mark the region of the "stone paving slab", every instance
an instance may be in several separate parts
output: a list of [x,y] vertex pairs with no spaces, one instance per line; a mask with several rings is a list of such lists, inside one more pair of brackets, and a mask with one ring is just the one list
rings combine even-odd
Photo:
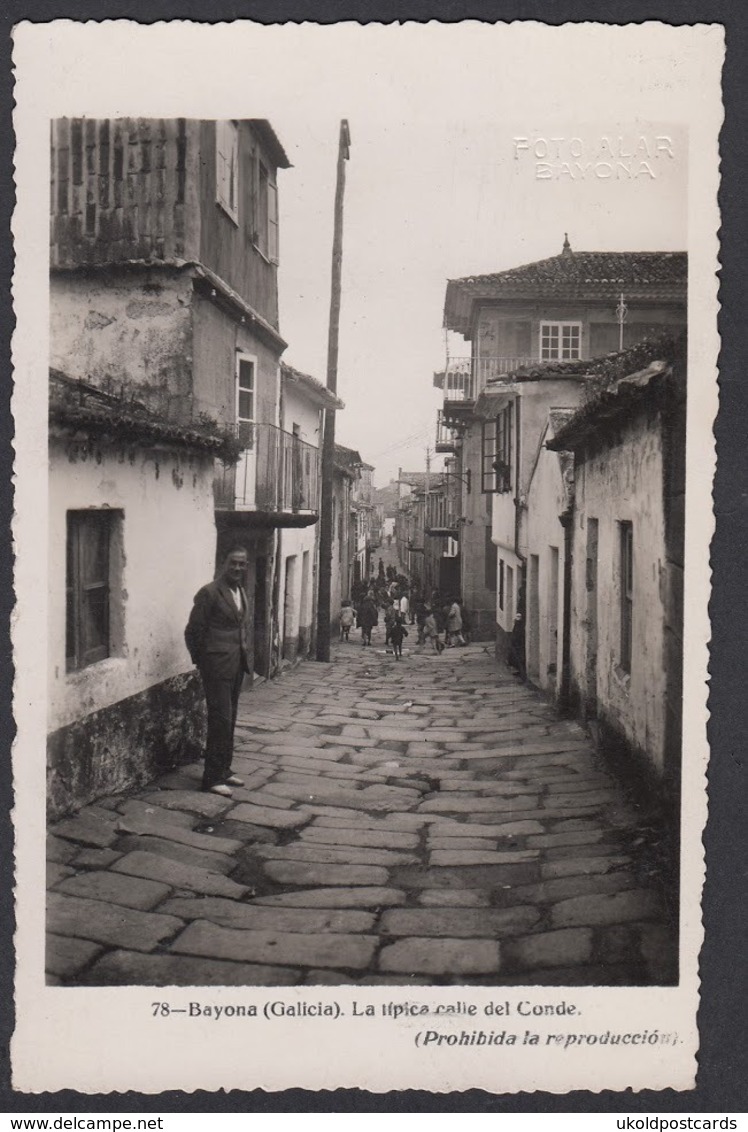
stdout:
[[174,790],[175,791],[157,791],[145,795],[143,800],[149,805],[157,806],[168,810],[185,811],[189,814],[212,818],[224,813],[232,804],[231,800],[206,792]]
[[379,908],[404,904],[406,900],[406,893],[390,888],[360,886],[352,887],[313,888],[269,896],[255,897],[252,902],[252,906],[327,908]]
[[46,938],[45,968],[48,973],[63,979],[71,978],[76,975],[103,951],[101,945],[88,940],[66,936],[53,934],[48,932]]
[[287,811],[258,806],[248,803],[240,803],[231,810],[230,817],[233,822],[245,822],[260,826],[266,826],[273,829],[286,830],[292,830],[299,829],[308,823],[310,815],[299,810]]
[[49,892],[47,928],[55,934],[80,938],[133,950],[150,951],[173,935],[183,926],[183,922],[174,917],[112,905],[97,900],[85,899],[54,892]]
[[535,908],[521,906],[504,909],[465,906],[453,908],[402,908],[389,910],[382,915],[381,930],[383,934],[398,936],[492,938],[527,932],[539,922],[540,914]]
[[467,940],[463,938],[447,939],[421,938],[411,938],[397,941],[384,947],[379,958],[380,971],[407,974],[412,973],[428,974],[434,976],[452,975],[463,976],[477,974],[498,974],[500,970],[500,951],[498,942],[482,939]]
[[271,959],[274,965],[306,967],[335,967],[343,969],[368,969],[378,944],[378,936],[335,933],[321,934],[239,930],[221,927],[201,921],[191,923],[173,943],[171,949],[173,953],[199,955],[209,958],[228,959],[237,961],[266,963]]
[[359,848],[322,845],[310,843],[283,846],[259,846],[254,856],[262,860],[275,860],[296,861],[306,863],[335,863],[357,865],[379,865],[391,867],[418,863],[419,858],[412,853],[379,849],[368,847]]
[[193,865],[185,865],[179,862],[147,852],[134,851],[127,854],[113,865],[113,870],[137,877],[159,881],[172,887],[196,891],[208,895],[223,896],[238,899],[247,894],[248,889],[224,876]]
[[166,857],[188,866],[196,866],[212,872],[227,874],[233,870],[235,863],[233,857],[224,853],[210,851],[154,836],[144,836],[133,834],[127,834],[119,838],[118,847],[125,852],[142,851]]
[[279,883],[294,886],[342,886],[347,887],[355,885],[386,887],[388,879],[388,870],[380,866],[333,864],[305,864],[300,862],[275,860],[266,862],[264,869],[265,875]]
[[300,979],[299,971],[291,968],[244,962],[232,962],[214,959],[207,962],[202,958],[178,955],[158,955],[119,950],[106,954],[87,971],[82,981],[85,985],[190,986],[285,986],[297,984]]
[[174,827],[190,830],[197,824],[198,818],[196,814],[177,809],[168,809],[162,806],[150,804],[139,798],[129,798],[121,802],[116,808],[123,817],[119,819],[119,827],[123,828],[123,819],[132,820],[136,819],[148,823],[153,823],[159,832],[172,834]]
[[286,931],[295,933],[314,932],[354,933],[370,931],[374,925],[375,914],[362,910],[349,910],[317,909],[262,905],[255,902],[246,903],[217,898],[195,899],[177,897],[164,903],[160,911],[188,921],[204,920],[227,927],[280,932]]
[[116,825],[116,816],[107,811],[107,820],[92,814],[84,814],[58,822],[52,827],[52,831],[55,836],[84,845],[103,848],[109,848],[115,841],[117,836]]
[[96,871],[70,877],[57,885],[56,891],[87,899],[103,901],[113,905],[120,905],[145,911],[153,909],[169,894],[170,888],[164,884],[122,875],[108,871]]

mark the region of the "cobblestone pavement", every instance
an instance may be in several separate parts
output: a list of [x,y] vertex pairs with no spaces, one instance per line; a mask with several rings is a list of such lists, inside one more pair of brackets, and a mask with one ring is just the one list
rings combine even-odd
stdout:
[[676,980],[674,930],[650,860],[640,814],[601,765],[580,726],[558,718],[542,697],[498,667],[487,646],[473,645],[436,655],[408,639],[402,663],[384,651],[381,626],[366,650],[357,639],[334,647],[331,664],[308,662],[241,697],[234,768],[246,781],[230,800],[199,792],[200,766],[189,765],[136,793],[107,798],[56,824],[49,835],[47,976],[52,983],[169,985],[414,984],[559,985],[664,983]]

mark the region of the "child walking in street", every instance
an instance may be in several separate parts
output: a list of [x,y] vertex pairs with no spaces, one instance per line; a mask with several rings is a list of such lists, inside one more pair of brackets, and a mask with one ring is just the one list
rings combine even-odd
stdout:
[[355,615],[350,601],[347,600],[342,603],[342,607],[340,617],[340,640],[348,641],[350,629],[354,626]]
[[396,660],[401,660],[402,656],[402,647],[403,639],[409,634],[400,615],[398,615],[389,630],[390,639]]
[[428,604],[426,607],[426,615],[424,621],[423,631],[424,643],[431,641],[434,647],[434,651],[439,654],[443,651],[444,645],[441,639],[434,612]]

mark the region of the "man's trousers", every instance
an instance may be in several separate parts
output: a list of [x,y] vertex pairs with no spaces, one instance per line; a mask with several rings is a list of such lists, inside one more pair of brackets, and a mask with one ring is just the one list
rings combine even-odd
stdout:
[[202,672],[207,708],[207,738],[205,754],[205,762],[202,786],[204,790],[218,784],[224,783],[231,773],[234,737],[239,695],[243,684],[244,672],[240,666],[233,679],[216,679]]

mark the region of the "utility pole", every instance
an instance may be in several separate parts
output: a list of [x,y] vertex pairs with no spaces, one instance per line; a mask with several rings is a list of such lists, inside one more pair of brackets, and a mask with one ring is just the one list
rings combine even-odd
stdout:
[[[332,514],[335,437],[335,410],[328,408],[325,413],[321,476],[319,570],[316,660],[325,662],[330,660],[332,549],[333,535]],[[340,125],[334,217],[330,314],[328,336],[327,387],[334,394],[337,390],[337,381],[343,238],[343,207],[345,184],[345,162],[349,159],[350,137],[348,122],[344,118]]]

